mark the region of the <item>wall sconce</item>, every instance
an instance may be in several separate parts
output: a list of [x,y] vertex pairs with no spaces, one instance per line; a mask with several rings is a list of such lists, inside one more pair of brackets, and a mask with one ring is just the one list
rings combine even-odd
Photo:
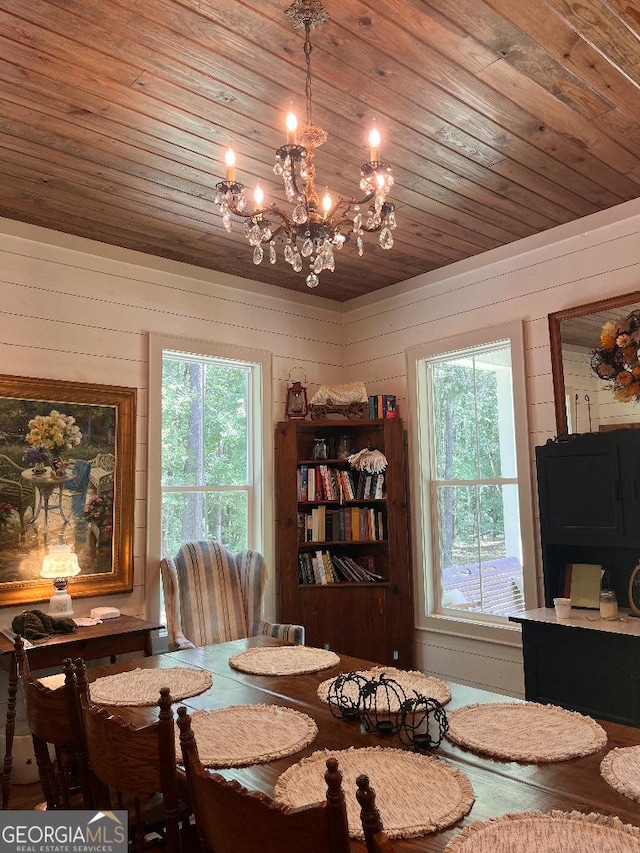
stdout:
[[[308,404],[306,386],[299,381],[291,381],[291,372],[290,370],[287,391],[285,413],[288,420],[304,420],[308,413]],[[306,372],[304,375],[304,381],[306,384]]]
[[44,558],[40,574],[42,578],[52,579],[55,591],[50,601],[48,614],[56,618],[69,617],[73,615],[71,595],[67,592],[68,579],[78,575],[81,571],[77,556],[72,549],[72,545],[61,543],[49,547],[49,552]]

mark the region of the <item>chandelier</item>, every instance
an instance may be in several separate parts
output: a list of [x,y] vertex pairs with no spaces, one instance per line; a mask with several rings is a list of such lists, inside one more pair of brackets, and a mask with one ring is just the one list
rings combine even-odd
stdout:
[[296,0],[285,13],[295,28],[305,28],[304,52],[306,60],[306,125],[299,129],[296,115],[291,110],[286,119],[286,142],[275,151],[274,174],[282,178],[287,201],[292,205],[290,212],[273,203],[264,207],[264,194],[259,184],[254,188],[254,212],[244,212],[247,205],[246,187],[235,179],[236,156],[231,148],[225,153],[226,179],[217,183],[215,202],[219,204],[224,228],[230,232],[232,227],[232,214],[245,220],[244,233],[253,249],[253,262],[258,266],[266,256],[272,265],[276,262],[276,240],[284,244],[284,258],[297,273],[302,271],[306,260],[311,268],[305,282],[310,289],[318,286],[320,273],[324,270],[335,271],[335,252],[353,237],[360,257],[364,252],[364,237],[366,233],[378,233],[380,246],[385,250],[393,248],[393,231],[396,227],[395,206],[386,200],[394,181],[389,163],[379,159],[380,134],[375,126],[369,135],[370,159],[361,166],[359,187],[365,196],[361,199],[340,197],[335,202],[327,190],[321,201],[315,183],[314,153],[327,139],[329,134],[312,123],[311,66],[311,29],[327,20],[327,14],[320,0]]

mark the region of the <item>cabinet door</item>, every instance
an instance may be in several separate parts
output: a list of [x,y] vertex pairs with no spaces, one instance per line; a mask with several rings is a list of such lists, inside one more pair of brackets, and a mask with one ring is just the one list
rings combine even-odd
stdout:
[[640,430],[628,429],[618,433],[620,460],[620,465],[622,476],[622,498],[625,532],[625,544],[636,546],[640,543]]
[[306,631],[306,644],[318,648],[329,648],[337,653],[363,658],[381,663],[391,664],[386,628],[385,587],[354,586],[346,587],[339,584],[309,588],[300,587],[303,623]]
[[565,443],[536,448],[541,529],[547,537],[557,536],[561,537],[574,536],[597,538],[622,536],[624,532],[622,504],[622,488],[617,444],[608,436],[595,434],[579,437]]
[[640,726],[640,695],[638,657],[640,652],[640,637],[621,635],[598,630],[522,621],[526,700],[554,704],[594,717],[634,726]]

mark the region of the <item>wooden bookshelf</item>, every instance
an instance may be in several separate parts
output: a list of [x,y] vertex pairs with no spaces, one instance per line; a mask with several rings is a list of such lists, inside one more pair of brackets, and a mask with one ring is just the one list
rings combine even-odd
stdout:
[[[400,419],[292,421],[279,423],[276,430],[276,501],[279,598],[279,620],[305,625],[307,644],[408,669],[413,661],[413,623],[404,430]],[[348,436],[351,452],[374,446],[386,456],[388,465],[383,478],[373,478],[363,496],[358,472],[353,470],[345,459],[337,458],[335,449],[341,436]],[[313,459],[313,445],[317,438],[325,438],[328,450],[327,459]],[[330,567],[324,559],[324,572],[311,561],[318,553],[330,555]],[[353,562],[365,569],[362,581],[348,575],[358,574]],[[314,490],[308,490],[309,470],[313,468]],[[365,576],[368,571],[379,577],[374,579]]]

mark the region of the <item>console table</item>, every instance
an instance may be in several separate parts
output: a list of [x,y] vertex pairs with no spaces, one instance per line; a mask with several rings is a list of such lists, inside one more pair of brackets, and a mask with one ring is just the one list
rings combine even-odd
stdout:
[[[152,632],[163,626],[131,616],[122,615],[94,626],[78,628],[77,632],[70,634],[55,635],[27,650],[27,657],[31,670],[62,666],[63,659],[81,657],[88,661],[107,657],[114,663],[118,655],[139,651],[146,656],[152,656]],[[15,729],[16,704],[18,681],[17,667],[13,644],[4,635],[0,635],[0,665],[9,675],[6,724],[5,753],[2,776],[2,809],[9,809],[12,765],[13,761],[12,754]]]
[[598,610],[572,609],[570,619],[557,619],[554,608],[541,608],[510,616],[510,621],[522,624],[525,694],[527,700],[554,704],[598,718],[640,728],[640,619],[629,616],[625,610],[620,614],[625,621],[600,619]]

